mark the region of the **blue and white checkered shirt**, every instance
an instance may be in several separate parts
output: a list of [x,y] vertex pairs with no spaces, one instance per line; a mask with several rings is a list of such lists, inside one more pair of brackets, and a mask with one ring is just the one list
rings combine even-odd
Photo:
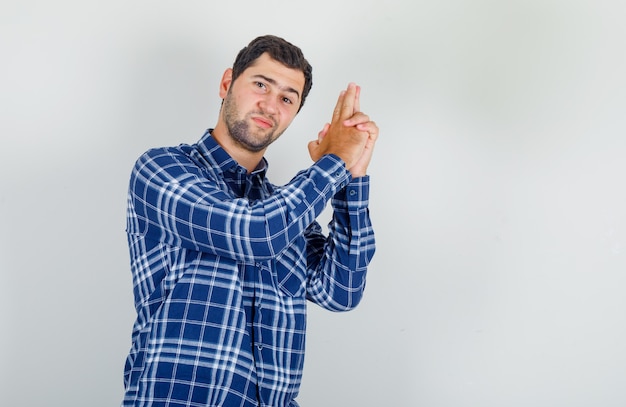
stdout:
[[[207,131],[198,144],[150,150],[138,159],[131,175],[128,200],[127,227],[137,318],[133,328],[132,346],[126,362],[124,378],[125,389],[124,406],[295,406],[303,369],[307,299],[329,310],[344,311],[355,307],[362,297],[367,267],[374,253],[374,236],[368,213],[369,177],[352,179],[343,162],[333,155],[326,155],[308,169],[300,172],[286,186],[273,186],[265,177],[267,164],[264,159],[259,168],[250,174],[227,154]],[[334,211],[327,238],[315,220],[330,200]]]

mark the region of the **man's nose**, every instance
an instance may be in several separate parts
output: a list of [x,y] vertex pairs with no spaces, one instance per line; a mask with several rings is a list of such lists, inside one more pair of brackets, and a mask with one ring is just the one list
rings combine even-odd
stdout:
[[271,95],[266,95],[261,99],[260,104],[261,109],[265,112],[269,114],[273,114],[276,113],[277,109],[277,101],[275,97],[275,96]]

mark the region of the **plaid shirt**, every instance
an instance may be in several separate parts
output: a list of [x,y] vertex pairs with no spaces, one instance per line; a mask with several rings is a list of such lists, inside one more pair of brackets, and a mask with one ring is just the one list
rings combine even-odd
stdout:
[[[127,227],[137,318],[133,328],[131,349],[125,365],[123,406],[295,406],[303,369],[307,299],[329,310],[345,311],[357,306],[363,293],[367,266],[374,253],[374,237],[368,214],[369,178],[352,179],[343,162],[333,155],[324,156],[308,169],[300,172],[284,187],[273,186],[265,177],[267,164],[264,159],[258,169],[250,174],[227,154],[207,131],[198,144],[150,150],[138,159],[131,175],[128,200]],[[329,201],[333,203],[334,215],[326,238],[315,220]]]

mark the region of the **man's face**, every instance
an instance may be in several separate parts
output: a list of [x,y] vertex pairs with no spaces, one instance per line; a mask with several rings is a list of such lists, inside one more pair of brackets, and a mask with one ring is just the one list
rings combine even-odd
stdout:
[[301,71],[289,68],[274,60],[267,54],[263,54],[234,81],[230,85],[225,93],[222,111],[223,118],[232,139],[238,144],[249,151],[256,152],[264,150],[285,131],[298,112],[305,80],[304,75]]

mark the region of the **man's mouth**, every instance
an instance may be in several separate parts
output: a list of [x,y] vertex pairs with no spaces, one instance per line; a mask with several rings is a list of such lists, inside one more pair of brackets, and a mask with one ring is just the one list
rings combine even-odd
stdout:
[[252,119],[258,126],[267,129],[271,128],[275,125],[274,124],[270,119],[268,119],[261,117],[253,117]]

